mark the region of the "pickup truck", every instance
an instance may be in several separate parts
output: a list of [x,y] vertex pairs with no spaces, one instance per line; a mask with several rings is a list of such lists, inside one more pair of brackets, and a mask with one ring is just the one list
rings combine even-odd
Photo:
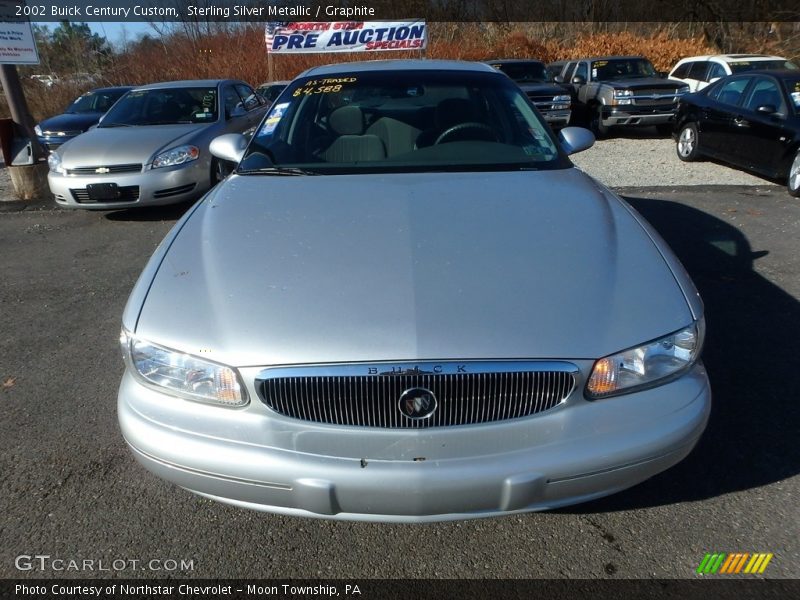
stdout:
[[612,128],[623,127],[655,126],[661,134],[670,134],[679,100],[688,90],[688,86],[682,82],[665,78],[657,72],[649,60],[640,56],[610,56],[569,60],[555,80],[571,88],[573,112],[575,118],[589,125],[597,137],[606,137]]

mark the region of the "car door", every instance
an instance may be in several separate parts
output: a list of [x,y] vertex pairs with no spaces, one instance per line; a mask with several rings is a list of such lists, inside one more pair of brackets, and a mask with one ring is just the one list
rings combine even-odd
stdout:
[[744,75],[731,77],[723,81],[708,94],[705,102],[700,106],[698,126],[700,147],[711,154],[733,161],[737,159],[741,133],[740,126],[736,124],[735,119],[740,118],[740,107],[753,77]]
[[[748,89],[747,94],[735,121],[740,133],[740,141],[739,153],[741,164],[747,168],[768,173],[778,174],[778,166],[785,151],[786,141],[792,139],[793,135],[786,125],[789,107],[778,81],[768,76],[756,76]],[[768,107],[775,109],[772,113],[759,112],[759,107],[763,110]]]

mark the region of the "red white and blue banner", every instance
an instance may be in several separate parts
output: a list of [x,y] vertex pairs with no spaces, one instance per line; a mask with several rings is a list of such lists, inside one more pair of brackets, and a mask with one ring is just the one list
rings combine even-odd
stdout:
[[428,34],[426,22],[422,19],[411,21],[364,21],[314,22],[266,23],[265,38],[268,53],[311,53],[388,51],[407,50],[422,50],[426,48]]

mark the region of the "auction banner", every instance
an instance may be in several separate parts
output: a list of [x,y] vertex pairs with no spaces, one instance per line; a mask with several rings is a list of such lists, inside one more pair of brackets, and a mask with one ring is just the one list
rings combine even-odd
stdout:
[[422,50],[426,48],[428,35],[426,22],[422,19],[411,21],[363,21],[267,23],[265,33],[267,52],[276,54],[350,52],[404,50]]

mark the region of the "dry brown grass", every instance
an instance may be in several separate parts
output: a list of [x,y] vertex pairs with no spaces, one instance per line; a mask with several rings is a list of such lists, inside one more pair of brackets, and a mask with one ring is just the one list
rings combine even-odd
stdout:
[[[668,70],[677,60],[686,56],[719,52],[703,35],[681,36],[663,26],[648,33],[636,33],[629,31],[598,31],[597,24],[524,25],[515,30],[508,26],[474,23],[468,24],[432,23],[427,57],[466,60],[497,58],[536,58],[546,61],[587,56],[618,54],[648,56],[659,70]],[[103,84],[140,84],[157,81],[223,77],[241,79],[256,85],[268,79],[268,64],[261,26],[252,27],[192,38],[175,34],[144,44],[132,45],[129,51],[117,55],[105,71]],[[77,94],[97,85],[44,87],[27,79],[24,84],[31,111],[37,121],[47,116],[59,113]],[[274,56],[274,79],[290,79],[306,69],[320,64],[365,60],[364,53],[308,54]],[[417,53],[401,52],[384,52],[368,57],[385,59],[414,57]],[[756,51],[769,49],[764,40],[753,36],[750,46],[740,50]],[[0,106],[0,117],[9,114],[4,102]]]

